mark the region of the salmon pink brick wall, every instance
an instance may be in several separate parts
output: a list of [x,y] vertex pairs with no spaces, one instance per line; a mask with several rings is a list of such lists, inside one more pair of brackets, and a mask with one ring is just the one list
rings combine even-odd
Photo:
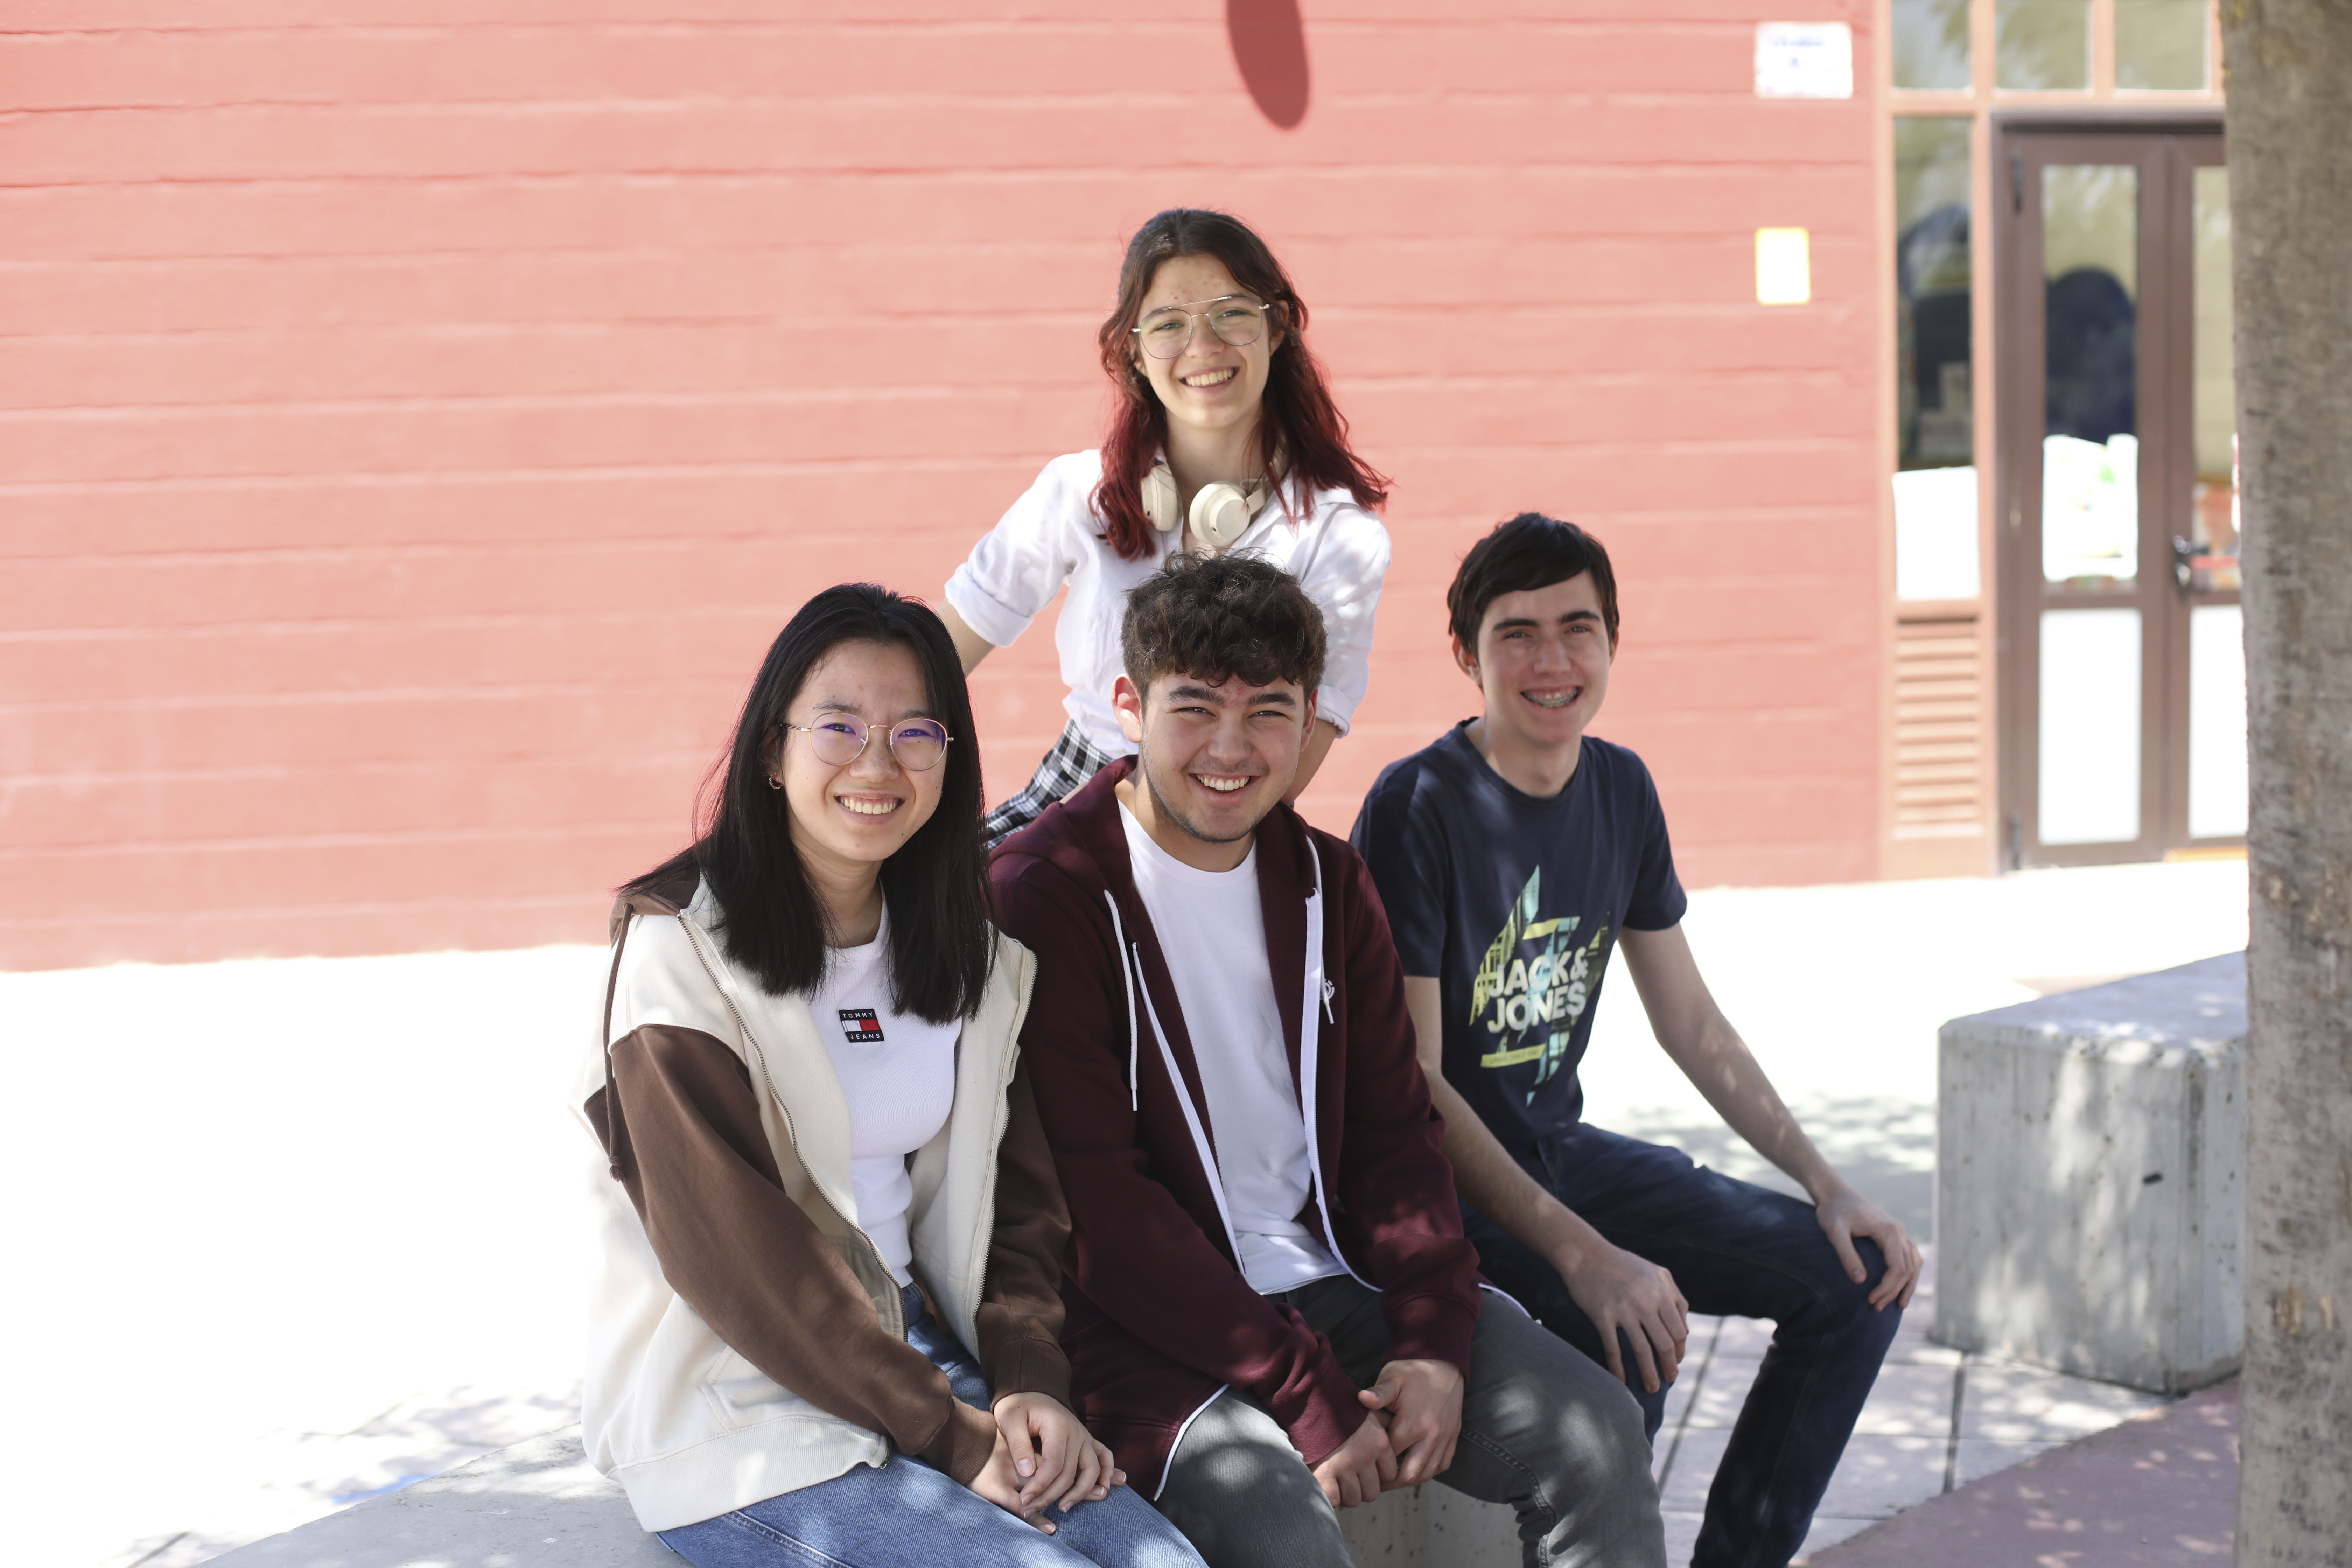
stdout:
[[[1444,582],[1478,531],[1531,505],[1591,523],[1618,556],[1627,629],[1603,732],[1641,748],[1658,773],[1688,882],[1846,880],[1875,872],[1879,679],[1873,104],[1754,98],[1752,29],[1778,3],[1306,0],[1302,32],[1277,1],[1204,0],[9,0],[0,6],[0,968],[598,941],[608,888],[672,848],[764,644],[815,587],[863,576],[928,595],[1048,456],[1093,444],[1106,404],[1090,346],[1126,233],[1164,205],[1224,205],[1261,226],[1294,270],[1366,454],[1394,477],[1394,555],[1370,700],[1306,805],[1342,831],[1375,771],[1470,708],[1442,647]],[[1060,720],[1047,625],[976,678],[992,799],[1016,788]],[[1752,230],[1811,228],[1815,304],[1753,303]],[[1868,4],[1812,0],[1806,18],[1850,21],[1871,59]]]

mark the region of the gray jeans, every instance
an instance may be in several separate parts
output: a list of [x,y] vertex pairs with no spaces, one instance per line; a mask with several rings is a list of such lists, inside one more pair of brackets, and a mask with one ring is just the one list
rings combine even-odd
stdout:
[[[1486,1294],[1473,1342],[1459,1443],[1442,1483],[1479,1500],[1509,1503],[1517,1512],[1524,1562],[1530,1568],[1664,1568],[1663,1531],[1642,1409],[1624,1384],[1503,1299]],[[1213,1568],[1353,1568],[1334,1510],[1283,1430],[1257,1402],[1229,1389],[1193,1419],[1174,1454],[1158,1505]],[[1342,1367],[1362,1387],[1372,1384],[1388,1357],[1389,1335],[1377,1292],[1339,1276],[1276,1295],[1328,1339]]]

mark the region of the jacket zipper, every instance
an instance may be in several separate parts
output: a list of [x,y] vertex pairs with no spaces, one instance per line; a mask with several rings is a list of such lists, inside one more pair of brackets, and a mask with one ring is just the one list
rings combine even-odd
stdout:
[[1318,998],[1325,1015],[1336,1024],[1330,1004],[1336,989],[1325,965],[1325,911],[1319,852],[1309,838],[1307,847],[1315,879],[1307,901],[1307,950],[1303,988],[1301,1023],[1302,1108],[1306,1128],[1312,1189],[1321,1206],[1327,1241],[1334,1258],[1351,1279],[1375,1291],[1379,1289],[1354,1268],[1339,1239],[1335,1209],[1324,1178],[1319,1139],[1319,1027],[1313,1022]]

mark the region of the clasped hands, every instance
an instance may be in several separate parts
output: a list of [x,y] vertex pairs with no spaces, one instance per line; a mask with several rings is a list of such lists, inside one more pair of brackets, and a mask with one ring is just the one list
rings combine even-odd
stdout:
[[995,1446],[987,1463],[970,1483],[970,1490],[1052,1535],[1056,1531],[1048,1509],[1066,1513],[1081,1502],[1107,1499],[1110,1487],[1124,1484],[1126,1473],[1115,1467],[1109,1448],[1093,1437],[1075,1414],[1047,1394],[1014,1392],[996,1399],[992,1406],[997,1427]]
[[1312,1468],[1314,1475],[1333,1507],[1351,1507],[1373,1500],[1382,1490],[1418,1485],[1444,1472],[1453,1461],[1461,1426],[1464,1379],[1461,1370],[1447,1362],[1407,1359],[1385,1363],[1373,1386],[1358,1394],[1369,1415],[1349,1439]]

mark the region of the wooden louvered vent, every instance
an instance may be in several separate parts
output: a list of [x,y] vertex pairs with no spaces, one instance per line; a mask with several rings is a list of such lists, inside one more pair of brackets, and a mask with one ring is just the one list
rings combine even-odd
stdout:
[[1983,693],[1976,616],[1898,621],[1895,655],[1895,731],[1894,835],[1898,840],[1981,834],[1987,782],[1982,718]]

